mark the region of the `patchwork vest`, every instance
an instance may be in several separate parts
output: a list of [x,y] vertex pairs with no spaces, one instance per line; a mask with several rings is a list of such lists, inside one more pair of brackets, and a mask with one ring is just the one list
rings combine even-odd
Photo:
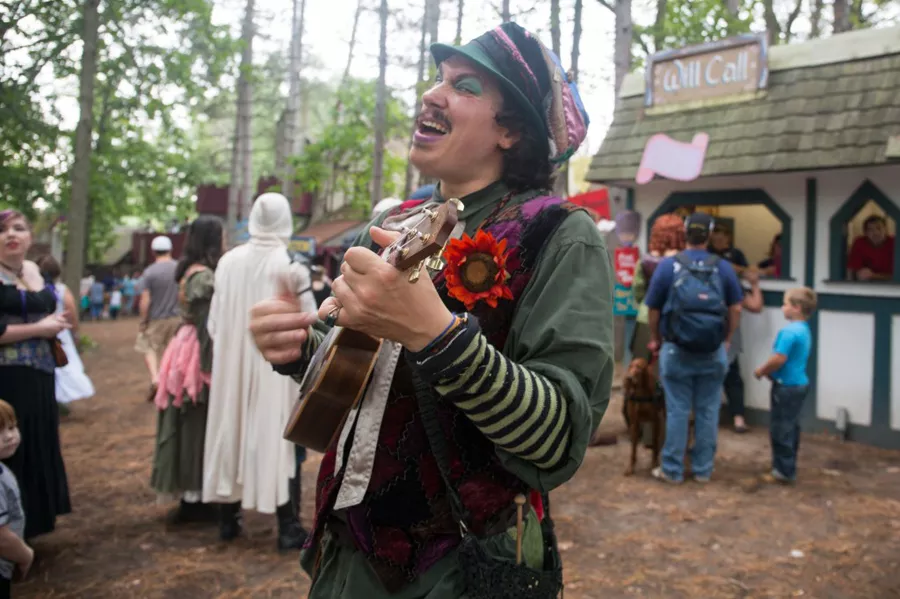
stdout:
[[[357,549],[363,553],[387,590],[394,593],[433,566],[460,542],[459,526],[453,519],[439,468],[431,451],[418,408],[409,365],[401,355],[393,380],[379,435],[371,480],[362,503],[341,512]],[[494,446],[452,402],[439,401],[438,414],[449,451],[451,479],[470,516],[468,526],[477,536],[507,529],[510,508],[517,494],[529,494],[527,485],[502,467]],[[507,239],[510,300],[501,299],[496,309],[480,302],[469,312],[478,318],[483,333],[492,346],[503,350],[519,300],[531,279],[545,245],[564,218],[579,207],[554,197],[540,197],[505,208],[505,199],[480,227],[498,240]],[[331,512],[342,477],[341,467],[336,468],[336,442],[325,454],[318,474],[314,531],[308,543],[315,543]],[[462,303],[448,296],[442,271],[433,278],[437,289],[449,310],[459,313],[467,311]],[[406,202],[394,211],[398,214],[423,202]]]

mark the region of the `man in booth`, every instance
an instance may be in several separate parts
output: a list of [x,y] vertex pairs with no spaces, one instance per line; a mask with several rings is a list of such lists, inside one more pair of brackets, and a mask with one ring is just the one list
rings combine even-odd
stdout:
[[847,265],[849,273],[853,279],[861,281],[870,281],[889,280],[893,277],[895,238],[888,234],[886,219],[876,214],[865,219],[863,227],[864,235],[855,239],[851,248]]
[[724,224],[717,222],[714,227],[709,240],[708,251],[730,262],[736,272],[740,275],[749,265],[744,253],[739,249],[733,246],[733,236],[731,230]]

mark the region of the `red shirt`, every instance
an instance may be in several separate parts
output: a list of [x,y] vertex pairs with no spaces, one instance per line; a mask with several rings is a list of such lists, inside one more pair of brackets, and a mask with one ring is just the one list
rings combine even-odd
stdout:
[[847,266],[849,270],[856,271],[866,268],[872,270],[874,274],[893,275],[895,237],[887,236],[884,242],[877,246],[873,245],[867,236],[860,236],[854,242],[850,252]]

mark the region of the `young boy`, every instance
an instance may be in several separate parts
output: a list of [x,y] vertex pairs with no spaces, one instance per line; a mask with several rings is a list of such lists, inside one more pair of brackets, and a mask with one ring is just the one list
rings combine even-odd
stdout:
[[119,287],[115,287],[110,296],[109,309],[110,317],[112,320],[116,320],[122,306],[122,301],[123,295],[121,290]]
[[800,433],[799,421],[802,404],[808,393],[809,383],[806,369],[812,343],[811,332],[807,322],[815,310],[817,301],[815,292],[805,287],[785,291],[782,312],[789,323],[779,331],[774,344],[773,353],[765,363],[755,370],[754,374],[757,379],[767,376],[772,380],[770,426],[770,434],[772,449],[772,472],[764,476],[764,481],[791,484],[796,480],[796,465]]
[[[26,576],[33,562],[34,552],[22,539],[25,526],[25,517],[21,504],[19,488],[15,477],[8,468],[0,463],[0,599],[11,598],[11,581],[15,575],[19,580]],[[20,435],[14,410],[7,402],[0,400],[0,459],[6,460],[14,454],[20,444]]]

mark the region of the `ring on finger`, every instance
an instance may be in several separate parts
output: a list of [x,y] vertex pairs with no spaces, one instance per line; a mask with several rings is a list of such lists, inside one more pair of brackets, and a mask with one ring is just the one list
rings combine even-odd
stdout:
[[331,327],[335,326],[342,306],[339,304],[331,310],[328,314],[324,322],[325,326]]

